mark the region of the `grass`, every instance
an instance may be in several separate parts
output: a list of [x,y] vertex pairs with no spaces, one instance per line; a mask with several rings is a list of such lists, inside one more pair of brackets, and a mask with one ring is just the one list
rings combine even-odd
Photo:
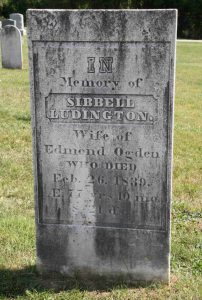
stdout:
[[202,251],[202,242],[201,238],[202,224],[201,218],[202,198],[202,58],[202,43],[192,43],[182,42],[177,45],[177,63],[175,113],[174,156],[173,197],[172,222],[171,282],[170,286],[158,284],[153,284],[146,286],[127,287],[122,285],[101,287],[95,289],[88,287],[77,278],[65,286],[65,290],[58,291],[47,289],[47,279],[39,277],[35,268],[35,240],[34,215],[31,136],[30,120],[28,67],[26,39],[23,44],[24,64],[24,70],[14,70],[0,69],[0,195],[0,299],[87,299],[105,299],[109,300],[120,299],[142,299],[190,299],[202,299],[202,264],[200,255]]

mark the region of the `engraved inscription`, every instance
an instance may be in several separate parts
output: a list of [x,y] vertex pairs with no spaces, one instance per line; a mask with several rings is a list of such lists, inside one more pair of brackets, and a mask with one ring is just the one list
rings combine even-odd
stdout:
[[[99,57],[99,72],[102,73],[112,73],[112,69],[113,57]],[[95,73],[95,61],[96,61],[95,57],[88,57],[87,60],[88,65],[87,70],[88,73]]]
[[165,230],[166,224],[166,203],[162,188],[166,181],[166,170],[162,167],[167,155],[163,138],[166,119],[166,112],[168,100],[165,93],[169,76],[169,43],[138,42],[130,43],[121,43],[113,42],[46,42],[34,42],[34,52],[38,60],[38,71],[39,86],[44,79],[41,95],[39,124],[43,118],[43,127],[40,138],[42,174],[48,174],[43,187],[43,205],[39,206],[40,214],[40,222],[50,224],[63,224],[137,229]]
[[[160,193],[155,194],[153,190],[154,186],[155,170],[152,175],[143,174],[140,168],[142,159],[148,168],[152,161],[155,164],[161,157],[159,152],[141,148],[131,149],[119,147],[115,147],[113,150],[107,146],[90,148],[79,148],[69,147],[62,145],[44,144],[44,152],[51,162],[56,159],[62,160],[62,168],[52,173],[51,178],[52,178],[47,196],[48,202],[44,216],[46,222],[74,224],[83,224],[85,218],[85,225],[92,225],[92,214],[98,214],[97,221],[93,224],[103,226],[109,226],[133,228],[161,228],[162,224],[161,212],[159,209],[161,202]],[[112,136],[107,132],[74,130],[73,135],[80,140],[90,140],[94,141],[98,140],[110,143],[111,139],[117,142],[121,141],[119,136]],[[76,203],[89,207],[88,216],[81,215],[78,211]],[[126,132],[120,136],[122,141],[124,140],[128,142],[133,139],[133,132]],[[65,212],[73,204],[72,217],[72,221]],[[57,222],[58,208],[62,214]],[[122,223],[122,219],[127,217],[127,222]],[[110,161],[109,157],[115,157],[115,160]],[[55,211],[55,221],[52,217]],[[103,224],[103,218],[106,220]]]
[[138,95],[93,95],[85,94],[87,95],[75,94],[50,94],[46,99],[46,117],[51,121],[71,123],[77,122],[84,123],[92,122],[107,123],[120,123],[125,124],[129,123],[144,124],[153,124],[157,117],[157,100],[153,96],[147,95],[142,96]]

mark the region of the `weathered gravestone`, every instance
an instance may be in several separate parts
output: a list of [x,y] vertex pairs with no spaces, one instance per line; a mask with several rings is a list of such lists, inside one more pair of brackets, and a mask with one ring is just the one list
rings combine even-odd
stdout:
[[87,278],[96,275],[104,275],[113,280],[120,278],[127,281],[146,280],[169,281],[170,235],[171,169],[172,161],[173,97],[175,59],[176,19],[176,10],[74,10],[28,10],[30,75],[31,79],[32,113],[34,147],[37,242],[37,267],[42,272],[57,272],[67,275],[78,274]]
[[17,69],[22,69],[22,41],[20,32],[17,27],[10,25],[6,25],[1,31],[1,46],[2,64],[3,69],[4,68]]
[[11,13],[9,17],[11,17],[9,18],[16,21],[16,26],[20,31],[22,36],[23,36],[25,32],[24,25],[24,18],[23,14],[16,13],[12,13],[12,15]]
[[16,26],[16,21],[11,19],[4,19],[6,20],[2,20],[2,28],[8,25]]
[[2,22],[0,20],[0,44],[1,42],[1,32],[2,26]]

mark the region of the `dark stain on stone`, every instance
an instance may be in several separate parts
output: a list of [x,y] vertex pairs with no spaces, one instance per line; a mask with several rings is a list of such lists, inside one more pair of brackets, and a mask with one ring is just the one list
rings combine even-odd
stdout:
[[60,220],[61,212],[61,208],[57,208],[57,219]]
[[[42,222],[43,210],[43,179],[41,163],[42,158],[41,157],[41,127],[40,127],[35,131],[36,137],[35,136],[36,150],[36,158],[37,156],[36,165],[37,173],[38,193],[38,214],[39,222]],[[35,100],[36,102],[35,107],[36,127],[38,123],[37,121],[38,121],[37,111],[39,111],[40,102],[39,85],[39,70],[38,57],[38,53],[34,51],[33,56],[34,78],[34,86]]]
[[68,265],[67,253],[68,245],[68,235],[67,231],[63,232],[65,231],[60,227],[56,226],[40,225],[38,229],[37,248],[37,254],[44,266],[47,271],[56,271],[60,272],[62,267],[65,265]]
[[163,117],[164,123],[164,132],[167,134],[163,136],[164,140],[164,143],[166,151],[165,150],[165,155],[163,165],[165,166],[164,169],[163,180],[162,182],[163,186],[162,195],[163,193],[164,204],[162,208],[164,213],[163,215],[165,216],[163,224],[164,228],[164,229],[168,230],[166,222],[166,220],[168,220],[166,213],[167,210],[168,216],[170,213],[170,209],[167,209],[167,205],[171,205],[168,203],[167,202],[167,190],[169,190],[171,188],[167,186],[168,184],[167,176],[168,174],[168,167],[167,163],[168,159],[168,150],[169,144],[172,142],[168,140],[171,139],[171,136],[169,136],[170,132],[169,134],[168,121],[169,121],[170,124],[170,120],[168,120],[170,118],[172,111],[172,109],[170,101],[170,83],[168,80],[164,93],[164,106],[163,111],[164,119]]
[[117,62],[117,72],[119,75],[120,80],[122,78],[122,74],[124,74],[125,68],[125,64],[127,53],[127,47],[125,43],[120,42],[118,45]]
[[95,249],[97,256],[104,260],[109,258],[113,258],[116,254],[116,246],[115,237],[113,233],[113,231],[106,229],[97,227],[96,229],[95,244]]
[[61,32],[63,31],[65,32],[67,37],[69,36],[69,34],[71,27],[71,23],[69,18],[69,14],[65,11],[63,12],[62,12],[58,15],[59,21],[59,22],[61,25]]

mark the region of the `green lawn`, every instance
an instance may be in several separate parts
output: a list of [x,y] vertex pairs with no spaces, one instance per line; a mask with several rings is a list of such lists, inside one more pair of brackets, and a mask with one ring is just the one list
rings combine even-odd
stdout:
[[146,287],[139,287],[128,288],[124,286],[114,287],[108,287],[104,290],[89,289],[77,279],[66,287],[66,291],[56,292],[46,289],[46,281],[37,275],[35,267],[35,243],[34,212],[31,140],[28,65],[26,39],[23,44],[24,58],[24,70],[9,70],[0,68],[0,186],[0,299],[76,299],[131,299],[177,299],[202,299],[202,262],[199,257],[202,252],[202,223],[201,219],[202,197],[202,43],[190,43],[184,42],[178,43],[177,52],[176,92],[175,105],[174,163],[173,190],[172,229],[172,245],[171,282],[170,286],[152,284]]

